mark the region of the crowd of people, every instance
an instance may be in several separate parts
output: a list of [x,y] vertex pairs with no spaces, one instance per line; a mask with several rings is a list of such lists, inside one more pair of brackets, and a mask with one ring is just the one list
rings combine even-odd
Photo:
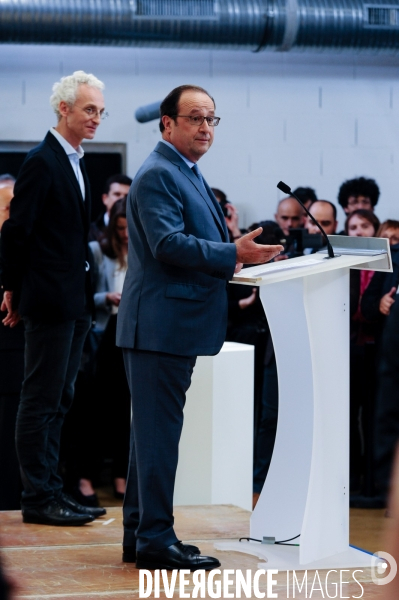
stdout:
[[[337,207],[310,188],[300,187],[291,194],[279,202],[274,217],[240,229],[239,214],[222,190],[209,187],[197,164],[213,143],[215,129],[219,124],[215,101],[205,89],[188,84],[173,89],[160,104],[160,140],[132,180],[121,173],[106,180],[102,199],[106,211],[92,223],[90,183],[84,163],[83,139],[93,139],[99,125],[106,117],[103,83],[93,75],[78,71],[55,82],[50,102],[58,120],[41,143],[27,154],[16,180],[7,173],[0,177],[1,238],[0,273],[2,292],[0,336],[0,510],[21,509],[23,522],[54,526],[82,526],[106,514],[106,509],[99,506],[96,487],[104,458],[113,462],[111,475],[115,496],[124,497],[122,561],[146,569],[213,569],[221,565],[217,558],[202,555],[198,547],[179,541],[174,530],[173,495],[186,396],[197,357],[217,354],[226,339],[255,345],[253,505],[257,501],[269,468],[278,423],[279,381],[273,342],[256,287],[228,284],[245,266],[285,260],[319,251],[327,242],[313,222],[317,219],[327,234],[337,233]],[[393,273],[352,270],[350,280],[350,469],[352,498],[367,497],[385,505],[399,424],[396,352],[399,222],[391,219],[381,224],[374,211],[380,194],[376,181],[362,177],[343,182],[337,197],[347,219],[341,236],[386,237],[392,246]]]
[[[196,163],[211,145],[219,117],[214,116],[214,101],[204,89],[193,86],[176,87],[164,100],[160,125],[162,140],[134,183],[127,175],[117,174],[106,180],[102,197],[104,212],[90,223],[90,183],[85,170],[81,140],[92,139],[105,113],[102,81],[82,71],[55,83],[50,101],[59,122],[27,157],[16,181],[11,174],[0,175],[1,278],[3,289],[0,342],[0,510],[22,509],[24,522],[80,525],[106,513],[99,505],[96,490],[105,458],[112,463],[111,480],[116,498],[128,497],[128,469],[134,470],[132,439],[146,449],[145,429],[155,414],[146,390],[157,380],[144,376],[154,360],[159,361],[160,386],[165,376],[165,399],[172,389],[170,356],[174,357],[173,371],[183,369],[177,402],[182,402],[197,354],[216,354],[224,339],[255,345],[253,505],[257,501],[269,469],[278,421],[278,375],[273,342],[256,287],[228,285],[228,322],[213,330],[213,342],[201,343],[205,307],[209,318],[226,303],[225,284],[243,266],[273,260],[280,261],[319,251],[326,243],[313,219],[330,235],[337,234],[337,208],[332,201],[318,198],[312,187],[300,187],[278,203],[274,217],[240,229],[239,212],[222,190],[208,187]],[[390,218],[381,224],[375,212],[380,192],[375,180],[361,177],[343,182],[338,192],[338,203],[346,215],[342,236],[387,237],[391,246],[393,273],[383,273],[366,270],[350,270],[350,484],[353,499],[363,495],[385,505],[396,443],[399,436],[399,405],[396,392],[399,305],[396,301],[399,279],[399,221]],[[178,306],[187,311],[186,326],[196,325],[196,336],[174,336],[174,313],[165,321],[163,312]],[[148,260],[157,278],[165,279],[166,292],[157,299],[151,277],[139,288],[134,276]],[[171,418],[169,433],[173,436],[172,467],[168,483],[168,499],[173,484],[182,408],[179,404],[179,419]],[[141,380],[143,400],[138,406],[137,420],[144,426],[131,433],[131,391]],[[171,237],[168,232],[182,228],[181,193],[191,207],[194,186],[199,197],[183,221],[195,234]],[[177,115],[181,102],[189,108],[194,101],[199,103],[192,115]],[[127,211],[128,190],[139,206],[137,215]],[[179,194],[174,195],[174,175],[188,169],[181,181]],[[136,552],[127,527],[127,563]],[[164,194],[166,188],[176,213],[165,212]],[[203,305],[210,275],[213,288],[212,300]],[[206,237],[198,220],[198,209],[204,210],[203,222],[208,220]],[[191,254],[190,263],[174,244],[174,238]],[[192,274],[190,281],[175,282],[186,271]],[[129,215],[137,227],[128,231]],[[142,461],[144,473],[153,463]],[[136,506],[136,498],[131,496],[127,505]],[[136,523],[134,510],[126,519]],[[146,194],[150,194],[155,207],[149,206]],[[152,179],[161,164],[161,177]],[[170,282],[172,264],[177,269]],[[173,241],[165,250],[164,240]],[[202,135],[191,139],[197,129]],[[178,127],[176,119],[185,119]]]
[[[338,202],[345,214],[344,230],[338,232],[337,208],[334,203],[318,198],[312,188],[301,187],[293,192],[302,202],[328,235],[389,238],[394,273],[384,273],[351,269],[350,274],[350,476],[351,501],[353,506],[385,506],[387,498],[393,457],[399,434],[399,400],[396,394],[396,380],[398,368],[394,343],[399,339],[399,331],[395,323],[398,306],[395,302],[399,281],[398,263],[399,221],[390,218],[381,224],[375,212],[380,193],[377,183],[372,179],[361,177],[343,182],[338,193]],[[258,289],[246,286],[230,285],[229,318],[227,340],[253,344],[255,348],[255,416],[253,502],[255,506],[268,472],[273,450],[278,418],[278,378],[272,340],[259,298]],[[279,201],[273,221],[264,221],[250,225],[249,231],[261,225],[264,229],[258,243],[283,244],[286,250],[273,260],[285,260],[315,251],[326,245],[318,228],[293,196]],[[236,238],[238,225],[237,210],[227,202],[224,195],[226,221],[232,239]]]
[[[127,266],[128,238],[127,234],[126,199],[132,180],[125,175],[117,174],[106,181],[102,198],[105,210],[90,226],[89,249],[95,318],[86,339],[75,389],[75,399],[64,426],[61,456],[66,487],[81,504],[94,507],[99,505],[95,487],[99,482],[104,460],[112,461],[112,481],[116,498],[124,498],[128,465],[130,425],[130,395],[123,363],[122,350],[115,345],[117,313]],[[347,217],[341,235],[388,238],[392,250],[393,273],[350,270],[350,481],[352,498],[361,493],[374,499],[377,506],[386,503],[392,462],[399,431],[399,405],[396,381],[398,371],[396,345],[399,338],[399,304],[395,302],[399,280],[399,221],[390,218],[381,224],[375,212],[380,190],[374,180],[361,177],[344,182],[338,192],[338,202]],[[253,489],[255,506],[266,477],[272,456],[278,417],[278,376],[272,340],[257,288],[229,284],[229,314],[226,340],[255,345],[254,432],[254,460]],[[17,458],[14,446],[15,424],[23,375],[24,353],[24,329],[21,321],[13,330],[1,325],[1,387],[0,420],[3,424],[0,439],[0,454],[8,458],[0,462],[0,478],[9,484],[1,486],[0,509],[19,509],[21,488]],[[246,230],[240,229],[238,211],[221,189],[213,188],[213,192],[221,206],[231,241],[239,238],[246,232],[262,227],[263,231],[256,241],[262,244],[282,244],[285,251],[273,260],[283,260],[316,251],[325,244],[319,230],[294,197],[286,197],[279,202],[273,219],[254,223]],[[317,198],[313,188],[301,187],[293,191],[328,234],[338,234],[337,208],[333,202]],[[13,175],[3,174],[0,178],[0,227],[7,218],[15,181]]]

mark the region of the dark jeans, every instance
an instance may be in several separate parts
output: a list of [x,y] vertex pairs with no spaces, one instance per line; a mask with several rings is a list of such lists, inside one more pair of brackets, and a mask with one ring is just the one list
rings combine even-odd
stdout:
[[131,434],[130,460],[126,492],[123,511],[124,533],[124,545],[135,546],[137,541],[137,550],[144,551],[164,549],[177,541],[173,526],[173,496],[178,457],[178,448],[183,422],[183,411],[186,393],[190,385],[192,373],[197,357],[176,356],[163,353],[123,349],[127,377],[131,391],[133,414]]
[[25,330],[25,373],[16,425],[16,444],[23,486],[21,508],[45,505],[62,492],[63,482],[58,470],[61,431],[65,416],[71,406],[74,395],[74,386],[79,367],[84,341],[90,326],[91,317],[87,313],[79,319],[60,323],[44,322],[30,318],[24,318]]
[[264,372],[262,402],[259,428],[256,440],[255,440],[253,488],[254,493],[261,493],[270,465],[274,447],[277,426],[278,414],[278,384],[277,371],[275,357],[273,357],[269,365],[264,367]]

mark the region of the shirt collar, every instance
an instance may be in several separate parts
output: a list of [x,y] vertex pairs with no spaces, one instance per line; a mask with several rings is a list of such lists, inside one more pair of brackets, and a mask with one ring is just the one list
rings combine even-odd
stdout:
[[55,128],[51,128],[50,131],[55,137],[63,148],[68,156],[73,155],[77,155],[79,159],[83,158],[84,154],[84,152],[80,144],[76,150]]
[[193,162],[188,159],[177,150],[174,145],[167,141],[163,139],[160,141],[165,144],[175,151],[184,161],[188,166],[191,169],[196,163]]

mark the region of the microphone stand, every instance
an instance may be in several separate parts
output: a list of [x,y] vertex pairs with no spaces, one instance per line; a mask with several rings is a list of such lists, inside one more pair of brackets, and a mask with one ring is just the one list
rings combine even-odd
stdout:
[[282,192],[291,196],[295,198],[307,214],[312,220],[321,232],[325,240],[327,245],[328,255],[327,259],[336,258],[332,247],[327,235],[322,227],[318,222],[311,214],[299,198],[299,197],[292,192],[290,187],[286,184],[281,181],[277,184],[277,188],[281,190]]

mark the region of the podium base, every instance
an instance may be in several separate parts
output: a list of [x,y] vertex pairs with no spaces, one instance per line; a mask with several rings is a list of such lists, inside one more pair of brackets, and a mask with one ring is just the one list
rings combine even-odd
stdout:
[[260,544],[256,542],[244,542],[232,541],[230,542],[218,542],[214,544],[215,549],[225,551],[233,551],[256,556],[265,562],[258,563],[258,568],[262,569],[274,569],[286,571],[291,570],[301,571],[306,570],[336,569],[357,568],[372,568],[372,563],[375,565],[375,557],[365,551],[348,546],[348,551],[305,564],[300,564],[299,551],[299,547],[279,545],[272,545]]

